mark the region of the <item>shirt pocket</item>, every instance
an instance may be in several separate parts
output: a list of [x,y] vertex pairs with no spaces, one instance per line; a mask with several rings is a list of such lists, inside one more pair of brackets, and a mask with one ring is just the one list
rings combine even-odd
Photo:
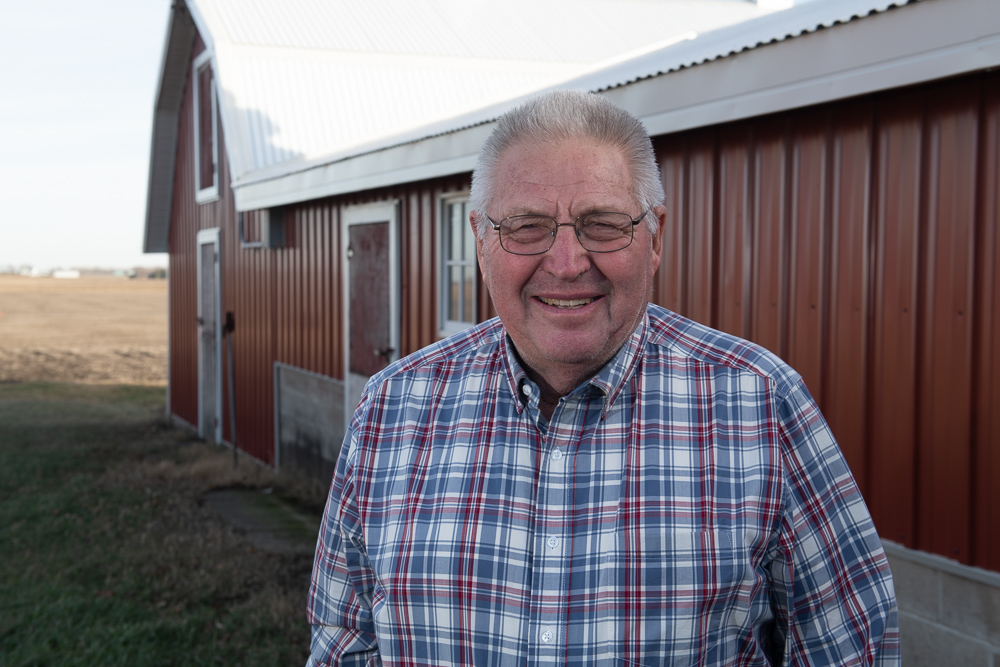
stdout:
[[609,642],[608,649],[616,664],[688,666],[698,664],[726,664],[727,643],[723,634],[733,610],[742,605],[740,583],[748,568],[742,543],[735,532],[726,530],[673,532],[650,530],[636,530],[617,534],[615,547],[606,559],[602,571],[602,592],[606,597],[603,633]]

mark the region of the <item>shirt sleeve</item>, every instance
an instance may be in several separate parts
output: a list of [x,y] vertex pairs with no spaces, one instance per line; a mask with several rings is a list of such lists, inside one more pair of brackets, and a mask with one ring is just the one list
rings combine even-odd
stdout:
[[774,647],[779,654],[784,644],[784,665],[899,665],[900,659],[898,616],[890,568],[871,518],[845,460],[829,428],[800,378],[776,407],[783,438],[784,509],[771,568],[775,612]]
[[307,602],[307,617],[312,626],[311,652],[307,667],[359,666],[380,667],[372,609],[372,597],[375,585],[375,578],[361,538],[360,521],[356,506],[348,447],[355,443],[350,429],[344,441],[344,452],[340,456],[320,528]]

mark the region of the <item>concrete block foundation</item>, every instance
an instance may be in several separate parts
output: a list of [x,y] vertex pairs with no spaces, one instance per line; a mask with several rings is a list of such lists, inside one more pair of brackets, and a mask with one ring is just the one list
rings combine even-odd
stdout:
[[936,667],[944,665],[967,667],[1000,667],[1000,574],[964,565],[946,558],[911,549],[889,541],[883,541],[893,575],[900,616],[903,664],[909,667]]

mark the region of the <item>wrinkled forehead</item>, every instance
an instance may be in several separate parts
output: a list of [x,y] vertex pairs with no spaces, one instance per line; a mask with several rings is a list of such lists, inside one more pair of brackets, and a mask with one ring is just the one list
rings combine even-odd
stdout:
[[523,142],[510,146],[502,153],[495,173],[494,212],[509,215],[522,212],[542,212],[539,208],[553,208],[579,214],[598,209],[632,209],[636,199],[627,161],[623,152],[620,148],[588,139],[572,139],[537,143]]

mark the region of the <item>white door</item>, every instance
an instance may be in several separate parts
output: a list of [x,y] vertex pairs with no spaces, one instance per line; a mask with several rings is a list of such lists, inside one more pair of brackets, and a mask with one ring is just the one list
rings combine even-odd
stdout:
[[352,207],[345,210],[343,229],[343,247],[345,322],[345,424],[349,420],[360,398],[364,385],[371,376],[399,357],[399,317],[397,228],[398,218],[396,200]]
[[198,400],[199,408],[198,429],[199,437],[218,443],[222,443],[222,422],[221,361],[222,333],[220,323],[221,302],[219,252],[219,228],[197,232],[198,313],[197,320],[199,333],[198,356]]

